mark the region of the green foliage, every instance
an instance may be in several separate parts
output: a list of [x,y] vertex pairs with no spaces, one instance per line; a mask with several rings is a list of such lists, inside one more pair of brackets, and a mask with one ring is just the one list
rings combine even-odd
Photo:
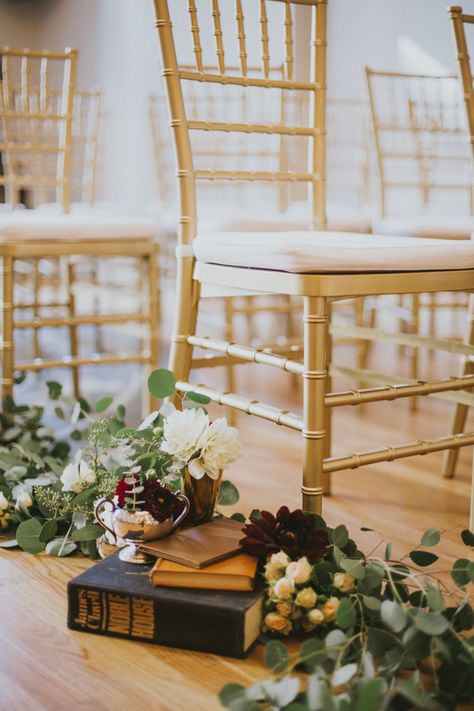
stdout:
[[151,373],[148,379],[148,388],[151,395],[159,399],[167,397],[174,394],[176,385],[176,377],[172,371],[165,369],[158,369]]
[[233,483],[228,480],[223,480],[220,489],[218,499],[218,505],[233,505],[239,502],[239,494],[238,490]]
[[[265,660],[273,676],[248,688],[235,684],[228,684],[220,694],[221,705],[232,711],[243,709],[274,711],[407,711],[418,709],[437,711],[456,708],[458,704],[474,700],[474,637],[465,636],[473,633],[474,613],[468,602],[468,587],[473,581],[474,566],[466,557],[455,561],[451,575],[458,588],[452,591],[436,579],[434,572],[422,570],[438,560],[438,556],[415,548],[394,562],[391,544],[381,540],[376,548],[383,546],[383,559],[374,552],[368,558],[354,546],[344,525],[332,529],[326,527],[332,546],[328,555],[314,564],[309,583],[317,594],[317,605],[335,597],[338,601],[335,617],[329,617],[307,629],[307,638],[296,650],[277,638],[278,633],[266,628]],[[420,538],[420,546],[436,547],[443,532],[431,527]],[[264,604],[265,614],[276,609],[275,592],[270,592]],[[462,542],[471,547],[471,534],[463,530]],[[346,573],[355,577],[344,587],[340,587]],[[295,596],[300,588],[309,585],[308,581],[296,585]],[[269,592],[276,583],[269,580]],[[293,615],[282,607],[282,614]],[[307,680],[302,680],[302,672],[306,672]]]

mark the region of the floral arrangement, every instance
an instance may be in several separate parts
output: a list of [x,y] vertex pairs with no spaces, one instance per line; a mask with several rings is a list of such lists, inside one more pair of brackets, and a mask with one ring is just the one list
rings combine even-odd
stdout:
[[[367,556],[359,550],[343,524],[332,529],[319,516],[282,507],[275,516],[265,511],[254,511],[244,529],[243,547],[247,552],[261,557],[264,563],[265,592],[262,640],[265,644],[265,660],[273,676],[248,688],[238,684],[228,684],[220,693],[221,704],[232,711],[284,710],[291,711],[380,711],[395,709],[424,709],[435,711],[455,709],[461,701],[474,701],[474,636],[467,636],[472,631],[474,619],[468,588],[474,581],[474,564],[467,557],[456,560],[451,570],[435,572],[430,568],[439,558],[432,550],[438,543],[443,532],[434,528],[428,529],[411,551],[398,558],[394,557],[392,545],[380,537]],[[292,635],[304,639],[299,648],[292,652],[279,637]],[[473,551],[474,534],[466,529],[461,535],[463,544]],[[449,572],[452,585],[446,584],[444,576]]]
[[[221,419],[211,423],[203,407],[209,400],[191,391],[181,396],[183,411],[178,411],[169,403],[149,414],[136,429],[125,425],[125,408],[121,405],[115,406],[111,397],[104,397],[96,403],[94,416],[89,402],[63,396],[61,384],[51,381],[48,385],[50,398],[54,403],[54,416],[63,423],[65,439],[84,443],[72,456],[70,443],[55,438],[53,430],[43,424],[44,408],[17,405],[11,400],[0,418],[0,547],[9,548],[17,546],[31,553],[45,552],[57,556],[67,555],[79,549],[91,558],[97,558],[97,540],[104,531],[95,521],[94,510],[98,499],[114,498],[119,507],[149,510],[158,521],[181,513],[183,503],[173,494],[180,486],[180,475],[184,467],[193,467],[193,476],[203,477],[205,473],[212,478],[238,456],[237,431]],[[162,369],[152,372],[148,382],[151,394],[159,399],[175,394],[176,378],[170,370]],[[239,497],[237,489],[230,481],[222,481],[218,503],[224,505],[237,503]]]

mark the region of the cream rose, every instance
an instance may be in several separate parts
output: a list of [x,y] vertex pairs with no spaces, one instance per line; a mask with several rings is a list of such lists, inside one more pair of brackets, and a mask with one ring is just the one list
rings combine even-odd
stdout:
[[296,561],[292,562],[287,566],[286,575],[294,581],[297,585],[306,583],[310,578],[312,571],[312,567],[305,556]]
[[270,582],[275,582],[284,576],[284,572],[283,568],[278,565],[274,565],[271,561],[265,565],[265,579]]
[[316,626],[320,624],[324,621],[324,616],[321,610],[316,608],[311,610],[310,610],[307,615],[308,620],[311,624]]
[[317,600],[317,596],[314,590],[309,587],[307,587],[300,590],[297,595],[295,600],[296,604],[302,607],[307,608],[313,608]]
[[342,592],[348,592],[354,589],[355,585],[355,579],[351,574],[339,572],[334,575],[333,580],[333,586],[338,589]]
[[334,621],[336,617],[336,613],[340,603],[340,600],[336,597],[330,597],[328,601],[322,606],[322,611],[325,621]]
[[290,561],[289,556],[282,551],[281,551],[272,555],[270,559],[270,563],[276,567],[282,568],[286,568]]
[[9,524],[10,514],[5,511],[1,510],[0,513],[0,529],[4,529],[8,528]]
[[287,602],[283,601],[285,602],[279,602],[276,604],[277,610],[280,615],[284,617],[289,617],[293,609],[293,607],[291,603]]
[[0,511],[4,511],[9,507],[9,503],[4,494],[2,493],[4,492],[0,492]]
[[264,622],[264,627],[269,630],[282,633],[286,635],[290,633],[292,629],[292,623],[286,618],[276,612],[271,612],[266,615]]
[[273,596],[277,599],[281,600],[285,600],[289,599],[292,595],[294,591],[294,584],[292,580],[286,577],[283,577],[278,580],[273,587]]

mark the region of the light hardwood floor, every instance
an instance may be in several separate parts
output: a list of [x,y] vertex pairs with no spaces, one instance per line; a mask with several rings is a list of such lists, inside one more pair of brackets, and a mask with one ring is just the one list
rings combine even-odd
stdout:
[[[260,647],[243,661],[68,631],[66,627],[66,581],[91,563],[80,557],[57,559],[42,555],[34,556],[14,551],[1,551],[0,556],[0,709],[12,711],[52,711],[86,709],[119,711],[132,708],[173,709],[177,711],[211,711],[219,708],[216,694],[226,682],[248,684],[266,676]],[[373,528],[393,542],[395,552],[406,553],[426,528],[433,526],[451,530],[441,542],[441,568],[467,550],[458,543],[460,530],[468,525],[471,452],[462,451],[456,480],[444,481],[440,475],[441,455],[432,455],[335,474],[333,496],[325,500],[324,514],[330,524],[345,523],[359,543],[367,549],[377,540],[377,534],[360,532],[361,525]],[[300,460],[299,435],[247,416],[237,418],[244,450],[242,458],[226,473],[239,487],[242,501],[233,509],[247,513],[256,506],[275,511],[280,504],[299,507]],[[339,411],[335,418],[334,452],[355,451],[379,444],[394,444],[447,433],[453,407],[431,398],[421,400],[417,414],[409,413],[408,401]],[[298,396],[287,377],[281,382],[279,373],[243,365],[236,374],[242,391],[255,397],[271,393],[273,402],[297,409]],[[372,367],[397,366],[398,373],[407,368],[406,359],[389,347],[376,349]],[[455,374],[459,366],[445,357],[422,357],[430,371]],[[350,346],[336,349],[337,362],[346,363],[354,357]],[[338,390],[346,384],[337,382]]]

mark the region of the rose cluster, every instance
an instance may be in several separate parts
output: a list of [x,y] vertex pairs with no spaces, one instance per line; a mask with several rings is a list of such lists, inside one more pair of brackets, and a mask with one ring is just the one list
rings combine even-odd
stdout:
[[[317,626],[335,621],[340,599],[337,595],[325,594],[317,591],[313,571],[313,566],[304,555],[296,561],[291,561],[286,553],[281,551],[271,556],[265,566],[265,578],[268,584],[266,608],[268,611],[264,619],[264,631],[269,631],[287,635],[295,629],[302,629],[306,632],[312,632]],[[355,579],[350,574],[339,572],[334,574],[332,581],[333,593],[347,593],[354,589]]]

